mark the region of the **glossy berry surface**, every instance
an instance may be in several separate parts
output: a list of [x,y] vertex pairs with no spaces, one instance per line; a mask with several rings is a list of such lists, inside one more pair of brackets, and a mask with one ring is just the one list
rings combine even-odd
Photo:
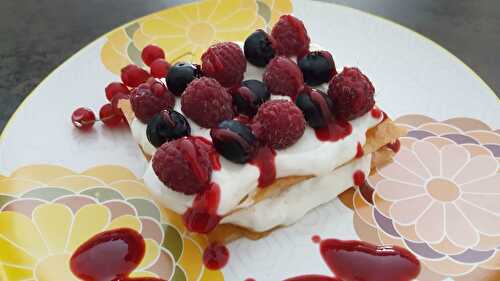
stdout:
[[181,98],[181,104],[182,112],[189,118],[197,124],[205,128],[215,128],[221,121],[232,119],[234,115],[232,103],[232,96],[227,91],[217,80],[207,77],[202,77],[189,84]]
[[166,77],[168,73],[171,66],[170,65],[165,59],[161,58],[159,58],[152,62],[150,66],[150,71],[152,76],[159,79],[164,78]]
[[233,42],[221,42],[213,45],[201,56],[202,64],[202,71],[204,75],[216,79],[223,87],[229,87],[240,84],[243,79],[247,63],[244,55],[239,45]]
[[255,115],[260,105],[262,104],[270,98],[270,93],[264,83],[258,80],[247,80],[242,82],[242,85],[232,91],[233,100],[237,113],[245,115],[251,117]]
[[235,120],[228,120],[221,122],[217,128],[213,128],[210,133],[213,144],[218,152],[227,159],[233,162],[242,164],[247,162],[252,158],[256,151],[257,145],[257,139],[253,134],[251,128]]
[[336,75],[336,71],[335,64],[331,55],[331,54],[325,51],[315,51],[309,53],[303,57],[298,61],[298,65],[301,70],[302,71],[305,83],[311,86],[316,86],[325,83],[329,82],[332,77]]
[[155,173],[162,182],[169,188],[182,193],[189,195],[200,193],[207,189],[211,178],[212,168],[209,153],[206,144],[194,137],[185,137],[164,143],[156,152],[152,160],[152,166]]
[[151,66],[151,63],[155,61],[157,59],[165,59],[165,54],[163,50],[163,49],[156,45],[151,44],[144,47],[144,48],[141,53],[141,57],[143,61],[146,65]]
[[303,115],[301,111],[293,102],[286,100],[271,100],[264,103],[259,109],[254,119],[254,123],[252,128],[258,139],[262,141],[265,144],[276,149],[284,149],[296,143],[304,133],[306,123]]
[[321,128],[327,126],[327,124],[332,117],[332,102],[329,96],[322,92],[318,90],[314,89],[309,89],[302,92],[297,96],[296,101],[296,105],[300,108],[303,113],[306,120],[310,127],[315,128]]
[[116,114],[112,104],[110,103],[109,103],[102,106],[99,112],[99,117],[102,122],[106,125],[111,127],[117,125],[121,123],[123,119],[123,115],[117,114]]
[[180,62],[171,67],[167,76],[166,81],[168,89],[176,96],[180,96],[186,88],[190,82],[197,78],[201,77],[201,72],[199,66],[192,64],[188,63]]
[[247,60],[252,64],[257,66],[262,67],[266,66],[269,62],[275,55],[275,51],[273,47],[272,39],[264,30],[258,30],[253,33],[245,40],[244,47],[244,53]]
[[302,90],[304,86],[304,82],[302,73],[296,63],[289,58],[282,56],[278,56],[271,60],[266,69],[263,76],[263,80],[266,84],[271,93],[271,94],[289,96],[293,98]]
[[95,123],[96,119],[95,115],[91,109],[90,109],[82,107],[78,108],[73,112],[71,116],[71,120],[74,126],[79,129],[85,130],[91,128],[94,124]]
[[290,56],[302,56],[308,52],[310,43],[310,39],[308,35],[305,27],[302,21],[298,19],[291,15],[282,15],[278,21],[274,26],[272,30],[271,35],[276,41],[276,50],[279,55]]
[[153,146],[158,147],[162,145],[163,143],[186,136],[190,135],[191,130],[188,122],[186,118],[180,113],[176,111],[167,109],[160,112],[155,115],[148,123],[146,132],[148,140]]
[[151,118],[157,113],[165,109],[172,109],[175,104],[175,97],[169,92],[161,81],[152,79],[136,88],[132,91],[130,100],[132,108],[136,117],[144,123],[148,123]]
[[363,115],[372,109],[375,103],[374,96],[375,90],[369,79],[357,68],[353,67],[351,68],[345,67],[342,72],[337,75],[330,81],[329,86],[328,93],[333,102],[334,111],[334,115],[340,119],[349,121]]
[[105,91],[106,97],[108,101],[112,101],[113,97],[118,94],[129,94],[130,92],[127,86],[126,87],[123,83],[117,82],[112,82],[106,86]]
[[145,70],[135,65],[131,64],[124,67],[121,71],[121,78],[123,83],[127,86],[132,87],[136,87],[143,83],[145,83],[150,76],[150,74]]

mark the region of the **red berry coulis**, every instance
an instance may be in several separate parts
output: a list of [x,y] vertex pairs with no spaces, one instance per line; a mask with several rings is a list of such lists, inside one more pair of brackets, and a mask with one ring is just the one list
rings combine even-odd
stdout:
[[266,187],[272,184],[276,178],[276,170],[275,161],[276,151],[273,149],[266,146],[258,149],[257,153],[250,163],[254,165],[259,169],[260,173],[258,181],[258,187],[262,188]]
[[373,118],[378,119],[381,117],[382,113],[383,112],[379,109],[374,107],[371,111],[371,114]]
[[320,128],[315,130],[316,137],[321,141],[337,141],[346,137],[351,134],[352,130],[352,126],[349,122],[341,120],[331,120],[327,126]]
[[203,262],[206,267],[211,270],[218,270],[224,267],[227,263],[230,255],[228,249],[222,244],[216,243],[212,243],[204,250],[203,257]]
[[321,237],[318,235],[313,235],[311,238],[312,242],[316,244],[317,244],[321,242]]
[[386,147],[390,149],[395,153],[398,153],[401,147],[401,144],[399,139],[394,140],[396,141],[387,144]]
[[218,225],[222,217],[217,214],[217,212],[220,200],[220,187],[215,183],[210,183],[208,187],[204,192],[197,194],[193,202],[193,204],[183,215],[184,224],[189,231],[199,233],[209,233]]
[[336,278],[320,275],[305,275],[287,279],[284,281],[390,281],[409,281],[414,279],[420,274],[420,262],[411,252],[403,248],[396,246],[379,246],[370,244],[366,242],[353,240],[349,241],[345,241],[334,239],[328,239],[320,241],[320,252],[323,259]]
[[365,181],[365,175],[363,171],[359,170],[358,170],[354,172],[353,177],[354,184],[357,186],[361,186]]
[[363,148],[359,142],[358,142],[357,146],[356,150],[357,149],[356,153],[355,158],[359,158],[363,157],[364,153],[364,152]]

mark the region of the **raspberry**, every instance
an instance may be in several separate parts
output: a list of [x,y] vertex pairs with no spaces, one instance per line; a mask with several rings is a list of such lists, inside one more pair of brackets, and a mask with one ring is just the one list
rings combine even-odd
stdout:
[[175,104],[175,97],[168,91],[163,83],[157,80],[149,80],[148,83],[141,84],[141,85],[133,90],[130,97],[131,105],[136,117],[144,123],[148,123],[151,118],[157,113],[165,109],[172,109]]
[[165,59],[165,54],[163,50],[163,49],[158,46],[151,44],[146,46],[145,46],[141,53],[141,57],[143,61],[146,65],[151,66],[151,63],[155,61],[157,59]]
[[136,87],[145,82],[150,77],[149,73],[145,70],[137,66],[137,65],[130,64],[121,69],[121,78],[123,82],[126,86],[132,87]]
[[272,37],[276,40],[277,44],[277,50],[278,54],[288,56],[302,56],[308,52],[310,43],[310,39],[308,35],[305,27],[302,21],[290,15],[282,15],[279,20],[274,26],[271,33]]
[[230,87],[239,84],[243,79],[244,72],[246,71],[246,60],[242,50],[236,43],[230,42],[224,42],[212,45],[202,56],[202,71],[204,75],[216,79],[223,87]]
[[255,118],[255,122],[253,128],[255,133],[259,139],[268,145],[274,148],[279,149],[287,148],[297,142],[303,134],[305,130],[305,119],[300,109],[292,102],[285,100],[272,100],[264,103],[259,109]]
[[299,67],[290,59],[286,57],[281,56],[273,59],[268,65],[264,74],[263,79],[271,93],[277,95],[283,95],[287,96],[294,97],[303,89],[304,85],[303,75]]
[[375,89],[369,79],[357,68],[353,67],[354,68],[345,67],[342,72],[337,75],[330,81],[329,86],[328,93],[332,100],[333,101],[334,113],[338,118],[346,120],[351,120],[363,115],[367,112],[372,109],[375,103],[374,98]]
[[216,127],[221,121],[232,119],[234,113],[232,107],[232,96],[214,79],[206,77],[201,78],[193,81],[189,84],[181,98],[182,112],[199,125],[206,128],[211,128]]
[[167,142],[160,147],[155,154],[152,160],[152,167],[158,177],[167,187],[179,192],[190,195],[202,192],[207,188],[211,178],[212,169],[208,151],[205,144],[199,139],[192,137],[186,137]]

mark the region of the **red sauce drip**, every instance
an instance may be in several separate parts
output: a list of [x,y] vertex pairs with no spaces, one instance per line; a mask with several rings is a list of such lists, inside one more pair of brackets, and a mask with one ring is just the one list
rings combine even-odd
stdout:
[[364,151],[363,148],[359,142],[358,141],[357,147],[357,151],[355,157],[356,158],[360,158],[364,155]]
[[359,170],[358,170],[354,172],[353,177],[354,184],[357,186],[361,186],[365,181],[365,175],[363,171]]
[[321,241],[321,237],[318,235],[313,235],[311,238],[312,242],[316,244],[319,244]]
[[132,229],[126,228],[120,228],[97,234],[79,246],[70,259],[70,268],[74,275],[83,280],[88,281],[129,280],[142,281],[160,281],[163,279],[149,278],[128,278],[128,275],[139,265],[145,254],[145,242],[141,234]]
[[199,141],[196,139],[186,138],[186,141],[179,142],[179,148],[184,158],[189,164],[192,170],[195,177],[199,179],[200,182],[208,182],[210,175],[207,171],[207,169],[205,169],[199,164],[198,160],[198,156],[199,152],[196,148],[194,144],[195,141]]
[[345,241],[334,239],[329,239],[320,241],[320,251],[323,259],[336,278],[320,275],[305,275],[287,279],[284,281],[409,281],[414,279],[420,274],[420,262],[411,252],[403,248],[396,246],[379,246],[370,244],[366,242],[353,240],[349,241]]
[[316,129],[315,130],[316,137],[321,141],[337,141],[346,137],[351,134],[352,130],[352,126],[349,122],[341,120],[331,120],[328,125],[322,128]]
[[253,278],[248,278],[243,281],[257,281]]
[[338,277],[345,281],[408,281],[416,278],[420,271],[420,263],[416,257],[409,251],[403,248],[396,246],[377,246],[361,241],[343,241],[335,239],[330,239],[321,241],[320,247],[321,255],[332,272]]
[[373,204],[373,194],[374,190],[365,180],[363,184],[359,186],[359,190],[363,198],[370,203]]
[[220,158],[218,153],[212,143],[212,142],[205,138],[201,137],[189,137],[192,139],[198,143],[196,144],[202,145],[205,147],[207,152],[208,152],[210,161],[211,161],[211,165],[213,170],[219,170],[221,169]]
[[229,251],[224,245],[216,243],[212,243],[204,250],[203,257],[203,262],[206,267],[211,270],[218,270],[224,267],[227,263],[229,259]]
[[221,219],[217,212],[220,200],[220,187],[215,183],[210,183],[208,189],[201,193],[197,194],[193,202],[193,206],[186,211],[183,216],[185,226],[186,226],[189,231],[199,233],[207,233],[213,230],[217,226]]
[[262,188],[266,187],[273,183],[276,177],[276,173],[275,160],[276,153],[273,148],[266,147],[262,147],[258,149],[258,150],[254,158],[249,162],[259,168],[260,174],[258,181],[258,187]]
[[382,116],[382,111],[379,109],[374,107],[371,111],[371,114],[373,118],[378,119]]
[[398,139],[393,142],[386,145],[387,148],[391,149],[394,153],[398,153],[401,147],[401,144],[399,139]]

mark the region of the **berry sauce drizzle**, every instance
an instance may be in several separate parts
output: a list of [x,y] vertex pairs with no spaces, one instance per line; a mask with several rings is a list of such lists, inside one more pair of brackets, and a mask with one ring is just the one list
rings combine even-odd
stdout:
[[227,263],[230,255],[228,249],[224,245],[217,243],[212,243],[204,250],[203,257],[203,262],[206,267],[211,270],[218,270],[224,267]]
[[364,172],[360,170],[356,170],[353,175],[353,177],[354,185],[359,186],[361,186],[365,181],[365,176]]
[[409,281],[414,279],[420,274],[420,262],[412,253],[405,249],[397,246],[379,246],[370,244],[366,242],[353,240],[349,241],[345,241],[334,239],[327,239],[320,242],[320,252],[324,261],[336,278],[320,275],[305,275],[287,279],[284,281],[390,281]]
[[204,192],[197,194],[193,202],[193,205],[184,213],[183,218],[185,225],[189,231],[199,233],[207,233],[213,230],[219,223],[222,218],[217,213],[220,200],[220,188],[217,184],[212,182]]
[[260,174],[258,181],[258,186],[261,188],[267,187],[273,183],[276,177],[276,172],[275,159],[276,153],[274,149],[267,147],[262,147],[258,149],[258,150],[255,156],[250,163],[258,167]]
[[206,151],[208,151],[210,162],[211,160],[211,165],[213,170],[221,170],[220,157],[218,153],[213,145],[211,141],[203,137],[190,137],[196,140],[195,141],[202,144],[206,147]]
[[382,111],[381,110],[377,108],[373,108],[371,111],[371,116],[376,119],[379,119],[381,117],[382,113]]
[[364,153],[364,152],[363,148],[359,142],[358,142],[356,150],[356,153],[355,158],[358,158],[356,159],[363,157]]
[[154,278],[128,278],[129,274],[139,265],[143,258],[145,253],[145,242],[141,234],[132,229],[126,228],[120,228],[97,234],[79,246],[70,259],[70,268],[74,275],[80,279],[87,281],[108,281],[112,280],[149,281],[162,281],[162,279]]
[[247,278],[243,281],[257,281],[253,278]]
[[349,122],[341,120],[331,120],[327,126],[320,128],[315,130],[316,137],[321,141],[330,141],[334,142],[344,138],[351,134],[352,130],[352,126]]
[[396,139],[394,142],[390,143],[387,144],[386,147],[392,150],[394,153],[398,153],[401,147],[401,144],[399,139]]

